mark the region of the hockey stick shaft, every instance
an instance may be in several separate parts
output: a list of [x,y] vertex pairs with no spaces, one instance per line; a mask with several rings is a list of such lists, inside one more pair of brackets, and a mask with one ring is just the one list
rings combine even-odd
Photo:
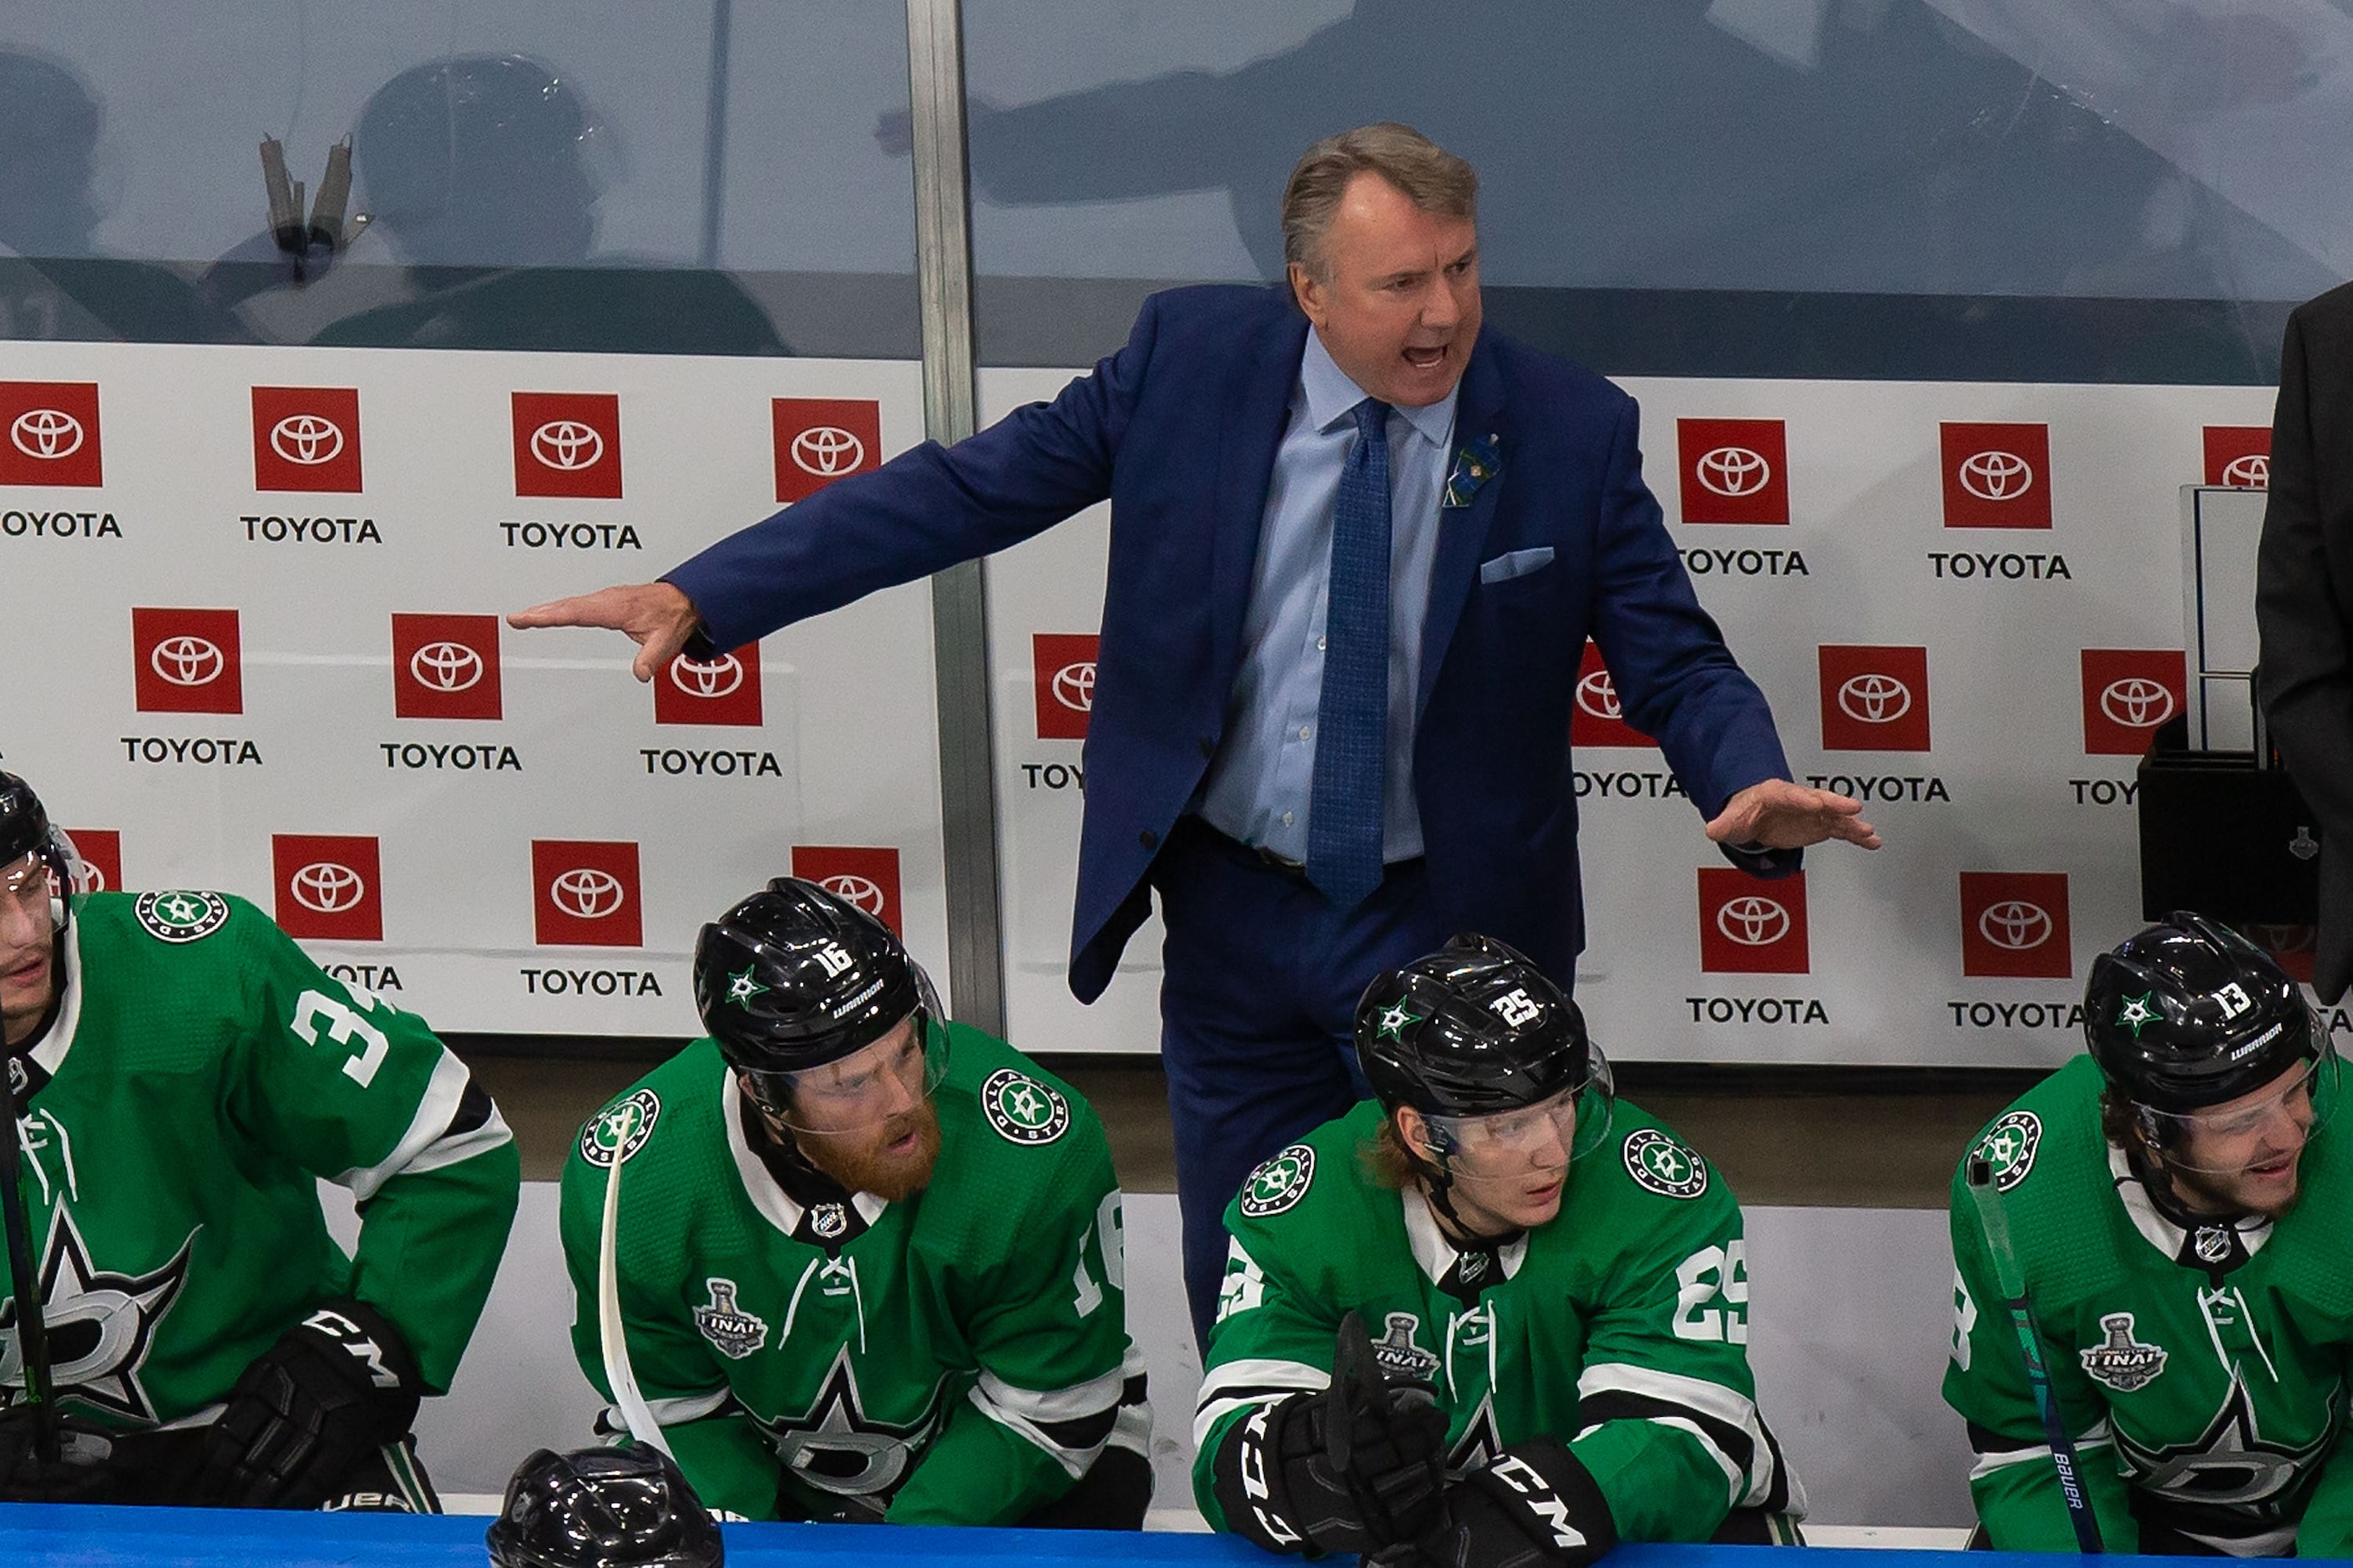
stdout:
[[[633,1121],[617,1123],[602,1211],[598,1276],[598,1317],[603,1365],[616,1402],[633,1438],[675,1459],[670,1446],[638,1386],[629,1360],[620,1305],[617,1271],[617,1220],[621,1174],[629,1139],[636,1127]],[[626,1110],[637,1110],[625,1102]]]
[[2021,1267],[2011,1242],[2005,1214],[1988,1159],[1972,1155],[1965,1175],[2020,1349],[2027,1380],[2040,1416],[2073,1532],[2083,1554],[2100,1554],[2104,1549],[2098,1525],[2081,1479],[2075,1446],[2067,1435],[2050,1379]]
[[48,1361],[44,1312],[34,1266],[29,1215],[24,1200],[18,1103],[9,1061],[0,1061],[0,1208],[5,1208],[5,1239],[16,1320],[16,1335],[25,1386],[37,1413],[37,1457],[52,1464],[58,1459],[58,1440]]

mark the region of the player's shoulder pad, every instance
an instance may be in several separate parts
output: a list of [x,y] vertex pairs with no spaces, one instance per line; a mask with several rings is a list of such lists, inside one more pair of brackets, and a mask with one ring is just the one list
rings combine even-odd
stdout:
[[1362,1164],[1364,1151],[1377,1134],[1382,1118],[1377,1102],[1366,1101],[1273,1152],[1248,1173],[1225,1214],[1228,1228],[1238,1236],[1251,1228],[1297,1231],[1298,1227],[1327,1225],[1350,1204],[1362,1204],[1368,1183]]
[[[1971,1163],[1981,1157],[1989,1163],[1997,1193],[2007,1195],[2027,1186],[2038,1168],[2080,1164],[2087,1158],[2096,1162],[2103,1185],[2106,1181],[2099,1111],[2104,1079],[2088,1054],[2077,1057],[2020,1097],[1982,1129],[1961,1157],[1951,1184],[1956,1204],[1965,1199],[1967,1173]],[[2038,1193],[2049,1184],[2049,1178],[2027,1190]]]
[[131,895],[93,895],[82,907],[86,916],[102,913],[113,899],[129,902],[132,921],[155,942],[176,947],[193,944],[213,937],[236,922],[242,932],[269,919],[244,899],[205,889],[171,889]]
[[1044,1150],[1065,1144],[1083,1145],[1103,1141],[1100,1123],[1085,1100],[1074,1089],[1003,1041],[971,1026],[950,1023],[948,1029],[948,1068],[941,1089],[944,1112],[969,1114],[987,1131],[987,1141],[1021,1150]]

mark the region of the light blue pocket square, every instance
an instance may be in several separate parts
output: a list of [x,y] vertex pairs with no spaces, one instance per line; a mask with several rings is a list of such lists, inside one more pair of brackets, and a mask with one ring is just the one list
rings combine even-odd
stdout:
[[1478,574],[1482,584],[1494,584],[1526,575],[1550,565],[1556,552],[1548,545],[1511,552],[1482,563]]

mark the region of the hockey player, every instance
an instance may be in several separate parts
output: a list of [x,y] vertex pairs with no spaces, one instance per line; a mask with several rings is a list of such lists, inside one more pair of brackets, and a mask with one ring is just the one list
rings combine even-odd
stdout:
[[612,1165],[620,1160],[615,1281],[630,1369],[682,1470],[709,1506],[747,1518],[1137,1528],[1151,1486],[1142,1360],[1125,1331],[1120,1197],[1101,1125],[1079,1096],[1000,1041],[944,1018],[920,969],[882,923],[811,882],[779,878],[702,930],[693,963],[694,995],[709,1035],[654,1071],[586,1126],[563,1180],[563,1238],[581,1307],[573,1332],[580,1365],[609,1398],[598,1317],[601,1219]]
[[[16,1101],[21,1216],[9,1216],[11,1237],[29,1244],[54,1407],[28,1400],[45,1368],[26,1366],[27,1306],[11,1289],[0,1318],[0,1497],[438,1511],[408,1433],[423,1394],[446,1391],[487,1296],[519,1198],[519,1157],[497,1109],[420,1019],[322,971],[271,921],[243,900],[209,892],[52,894],[73,885],[70,850],[24,780],[0,772],[0,1029]],[[315,1187],[322,1176],[352,1191],[363,1215],[357,1250],[348,1258],[329,1236]]]
[[[1783,1541],[1804,1503],[1757,1410],[1745,1350],[1748,1286],[1740,1209],[1699,1154],[1614,1094],[1577,1006],[1521,955],[1491,938],[1462,936],[1368,987],[1356,1013],[1356,1048],[1376,1098],[1261,1164],[1229,1210],[1229,1258],[1197,1417],[1196,1496],[1210,1522],[1278,1552],[1387,1551],[1386,1562],[1475,1568],[1589,1563],[1620,1541]],[[1367,1325],[1387,1390],[1343,1370],[1352,1314]]]
[[[2089,1050],[2021,1097],[1978,1141],[2040,1331],[2052,1391],[2100,1536],[2108,1551],[2340,1557],[2353,1552],[2353,1459],[2342,1443],[2345,1390],[2353,1368],[2353,1260],[2345,1239],[2353,1217],[2353,1144],[2322,1128],[2339,1095],[2337,1058],[2298,987],[2261,951],[2225,927],[2179,912],[2094,960],[2083,1003]],[[1951,1198],[1957,1321],[1944,1388],[1979,1455],[1971,1481],[1978,1519],[1996,1549],[2076,1551],[2076,1539],[1963,1163]]]

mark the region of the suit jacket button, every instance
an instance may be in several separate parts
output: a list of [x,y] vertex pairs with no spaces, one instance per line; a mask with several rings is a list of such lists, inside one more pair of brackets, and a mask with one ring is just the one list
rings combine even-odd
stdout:
[[1139,842],[1145,849],[1151,850],[1156,847],[1158,837],[1153,830],[1145,829],[1139,832]]
[[1198,747],[1200,756],[1205,760],[1211,758],[1215,748],[1214,742],[1211,737],[1204,736],[1198,741]]

